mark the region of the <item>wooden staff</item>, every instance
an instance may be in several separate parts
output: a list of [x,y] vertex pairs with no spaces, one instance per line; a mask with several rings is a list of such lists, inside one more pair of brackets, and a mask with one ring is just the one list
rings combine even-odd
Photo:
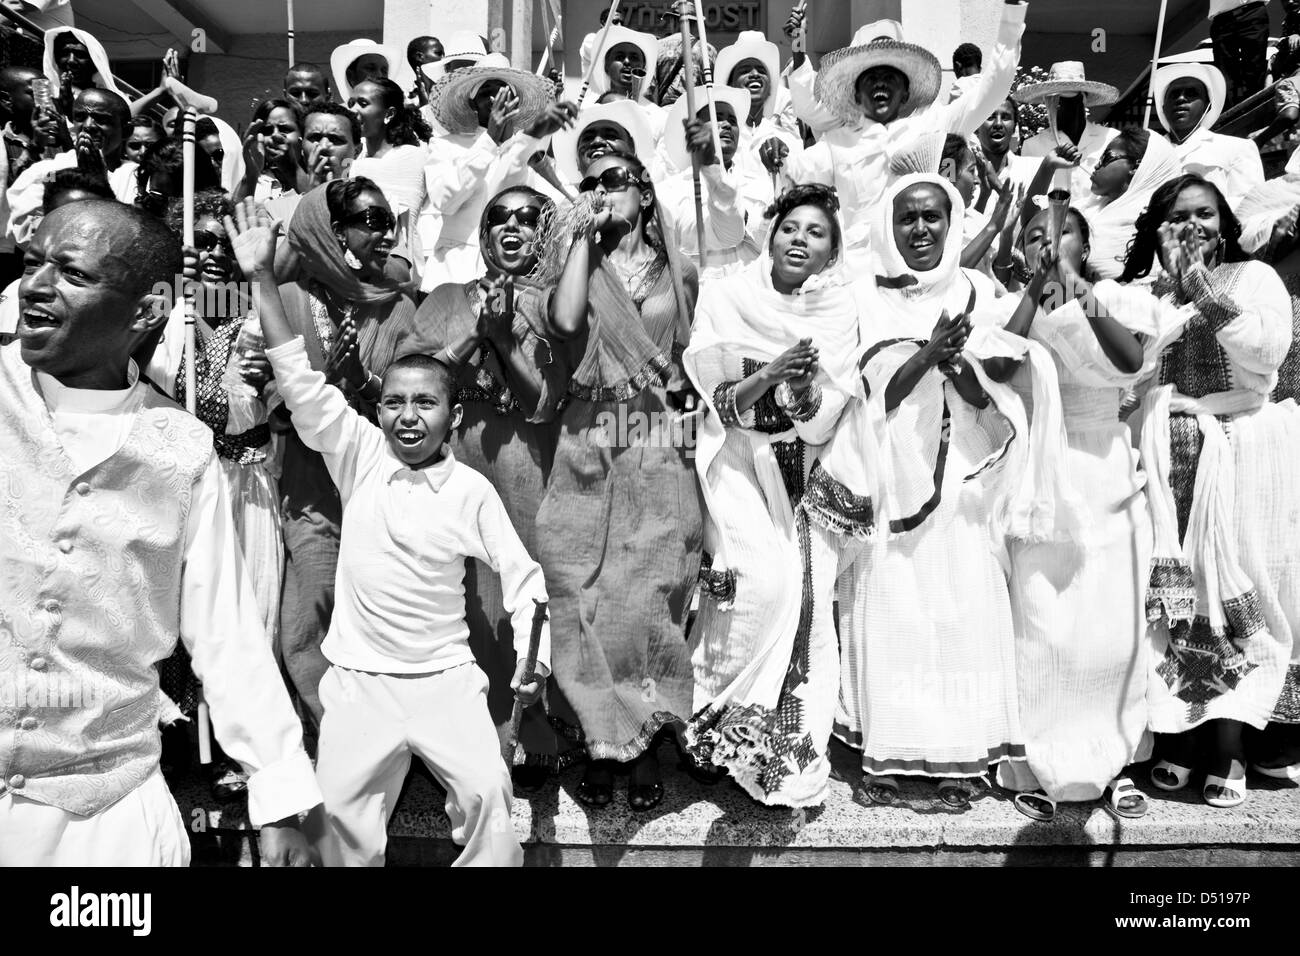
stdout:
[[548,37],[547,44],[542,56],[541,61],[536,71],[536,75],[541,76],[545,75],[553,47],[558,41],[560,30],[560,22],[557,20]]
[[1161,4],[1150,76],[1148,86],[1148,93],[1145,106],[1142,128],[1148,128],[1154,99],[1154,79],[1158,68],[1167,10],[1167,0],[1161,0]]
[[591,62],[589,66],[576,100],[579,111],[582,107],[585,97],[588,93],[593,75],[598,66],[603,64],[603,55],[608,32],[612,26],[619,7],[620,0],[611,0],[611,4],[607,14],[606,21],[598,38]]
[[[693,120],[696,115],[695,90],[693,64],[691,60],[691,37],[688,17],[679,15],[679,25],[682,38],[683,74],[688,115]],[[701,181],[701,167],[698,153],[692,150],[691,154],[698,251],[701,271],[705,266],[707,257]]]
[[294,0],[286,0],[287,4],[287,28],[288,50],[289,67],[291,68],[296,64],[295,51],[294,5]]
[[[521,686],[531,683],[536,679],[536,667],[543,625],[547,619],[548,602],[534,600],[535,607],[524,670],[521,680]],[[508,767],[513,767],[521,725],[524,707],[523,703],[516,698],[513,704],[509,733],[506,741],[503,745],[502,755]]]
[[[715,102],[713,96],[713,69],[709,57],[705,20],[701,3],[695,2],[694,8],[702,58],[702,70],[711,126],[715,154],[719,163],[723,164],[723,158]],[[690,68],[694,64],[687,62],[686,67]],[[742,122],[744,118],[738,117]],[[769,78],[769,83],[774,81]]]

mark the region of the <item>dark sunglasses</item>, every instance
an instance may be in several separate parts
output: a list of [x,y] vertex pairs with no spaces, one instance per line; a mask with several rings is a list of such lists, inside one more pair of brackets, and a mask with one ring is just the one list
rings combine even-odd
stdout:
[[1126,155],[1122,154],[1116,154],[1109,151],[1103,154],[1098,164],[1098,170],[1118,161],[1131,162],[1130,158]]
[[210,252],[220,245],[228,252],[232,251],[232,245],[228,236],[219,236],[209,230],[194,230],[194,246],[198,251]]
[[579,187],[580,192],[590,192],[595,190],[599,184],[608,193],[624,191],[630,188],[641,188],[641,182],[627,167],[615,166],[606,170],[598,176],[588,176],[581,180]]
[[381,207],[373,206],[348,216],[344,221],[346,225],[364,224],[365,228],[371,232],[386,233],[392,231],[396,224],[396,219],[390,211]]
[[536,227],[540,219],[541,213],[541,207],[534,205],[530,205],[518,207],[509,207],[502,205],[495,205],[489,208],[487,215],[487,223],[490,228],[507,224],[512,217],[523,227]]

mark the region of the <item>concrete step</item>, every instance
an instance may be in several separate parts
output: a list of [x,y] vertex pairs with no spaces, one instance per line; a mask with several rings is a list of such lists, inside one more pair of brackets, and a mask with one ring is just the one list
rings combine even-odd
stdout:
[[[645,815],[631,812],[625,802],[623,778],[616,781],[615,803],[598,811],[584,806],[573,796],[583,771],[574,766],[535,794],[517,793],[512,817],[529,865],[1129,865],[1300,865],[1300,787],[1251,774],[1247,804],[1231,810],[1213,809],[1200,800],[1198,780],[1181,793],[1167,794],[1148,787],[1145,766],[1133,775],[1136,783],[1149,794],[1151,809],[1143,819],[1118,822],[1097,803],[1061,805],[1053,823],[1035,823],[1017,812],[1008,798],[981,784],[967,812],[952,812],[937,800],[932,782],[902,780],[902,802],[892,807],[875,806],[865,798],[855,753],[837,743],[832,744],[833,781],[826,805],[807,811],[761,807],[732,783],[702,786],[678,770],[672,746],[660,750],[666,796],[661,805]],[[442,791],[427,775],[412,771],[390,822],[389,865],[448,865],[455,857]],[[242,804],[220,806],[195,777],[174,787],[181,809],[194,831],[195,862],[215,865],[250,864],[249,828]]]

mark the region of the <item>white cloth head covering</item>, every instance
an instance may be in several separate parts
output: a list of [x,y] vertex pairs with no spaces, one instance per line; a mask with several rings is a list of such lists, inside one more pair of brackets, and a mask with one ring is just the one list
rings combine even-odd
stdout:
[[1098,276],[1104,279],[1117,279],[1123,270],[1123,263],[1137,218],[1147,207],[1154,193],[1165,183],[1181,174],[1182,164],[1172,146],[1163,137],[1152,133],[1145,151],[1125,192],[1087,217],[1090,229],[1090,263]]
[[1172,129],[1164,107],[1165,95],[1170,85],[1178,79],[1189,78],[1198,80],[1205,86],[1210,102],[1198,126],[1182,142],[1187,142],[1200,133],[1210,131],[1225,110],[1227,92],[1226,81],[1221,71],[1213,65],[1200,63],[1180,63],[1162,67],[1156,71],[1152,84],[1156,113],[1163,127],[1172,134]]
[[[765,35],[759,31],[742,31],[735,42],[719,51],[713,69],[715,88],[730,86],[731,73],[743,61],[752,59],[762,63],[768,74],[768,90],[762,113],[766,117],[773,115],[780,88],[780,51],[776,44],[766,39]],[[745,117],[741,114],[740,119],[744,122]]]
[[107,54],[102,44],[91,33],[72,27],[60,27],[47,30],[44,35],[44,50],[43,71],[50,82],[52,95],[56,97],[60,94],[60,77],[54,54],[56,37],[62,33],[73,33],[88,50],[95,69],[94,81],[100,86],[117,94],[130,103],[130,98],[117,85],[111,69]]

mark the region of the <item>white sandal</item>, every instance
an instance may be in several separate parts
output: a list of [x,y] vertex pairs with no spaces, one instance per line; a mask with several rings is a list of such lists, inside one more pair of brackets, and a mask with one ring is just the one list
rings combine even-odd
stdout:
[[1022,814],[1037,822],[1053,822],[1057,809],[1057,802],[1048,797],[1043,790],[1016,793],[1013,799],[1013,806]]
[[[1244,771],[1240,777],[1229,778],[1213,775],[1207,775],[1202,792],[1203,798],[1208,805],[1218,808],[1231,808],[1241,805],[1246,801],[1247,795],[1246,779]],[[1233,796],[1209,796],[1210,788],[1216,788],[1222,793],[1229,793]]]
[[[1114,779],[1105,789],[1103,794],[1104,808],[1113,816],[1121,820],[1142,818],[1148,812],[1149,806],[1146,795],[1135,786],[1131,779],[1125,776],[1121,776]],[[1127,808],[1120,805],[1122,800],[1134,797],[1141,799],[1137,808]]]
[[[1161,790],[1169,792],[1177,791],[1186,787],[1192,773],[1192,769],[1166,760],[1161,760],[1152,767],[1150,773],[1150,781],[1152,785]],[[1175,778],[1176,783],[1172,786],[1161,782],[1156,775],[1157,771],[1162,771],[1169,774]]]

